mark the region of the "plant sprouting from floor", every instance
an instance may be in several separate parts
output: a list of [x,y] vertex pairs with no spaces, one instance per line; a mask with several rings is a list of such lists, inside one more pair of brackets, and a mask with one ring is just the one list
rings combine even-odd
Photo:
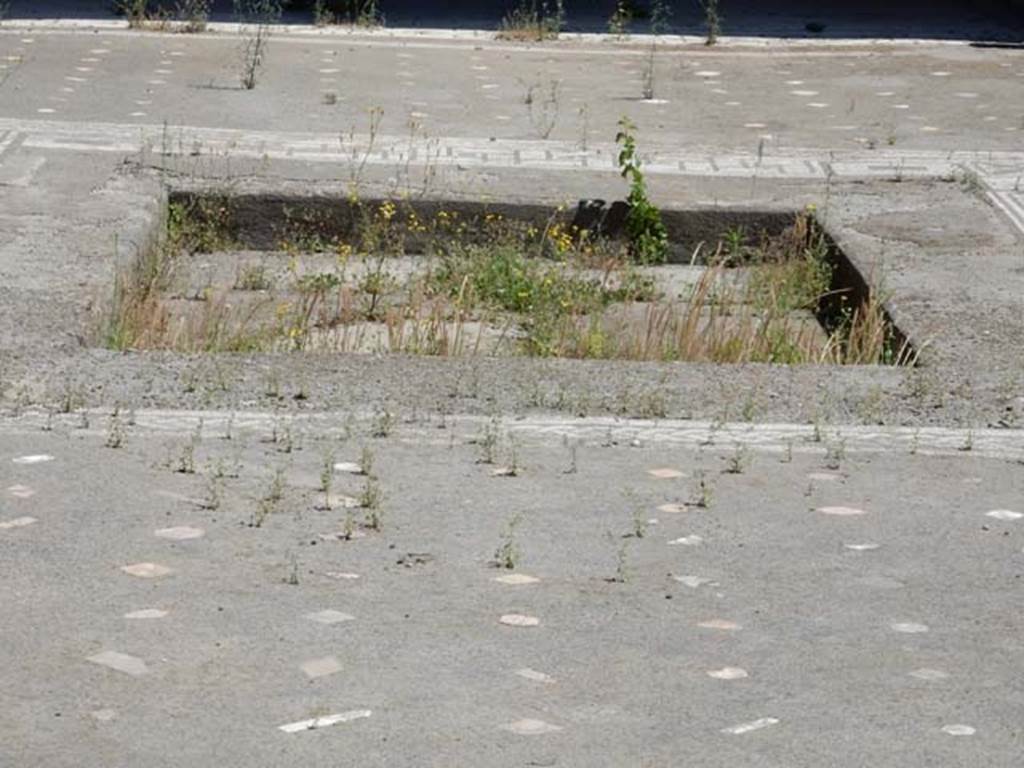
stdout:
[[740,443],[737,443],[733,455],[729,457],[726,469],[726,472],[730,474],[742,474],[745,470],[749,462],[749,453],[747,447]]
[[508,520],[502,533],[500,542],[494,554],[494,563],[495,567],[511,570],[515,569],[520,559],[521,555],[516,536],[517,530],[522,521],[522,513],[517,513]]
[[372,448],[368,445],[364,445],[361,451],[359,464],[360,474],[366,476],[370,477],[374,476],[375,454]]
[[632,539],[628,537],[616,537],[610,531],[606,531],[606,538],[613,548],[615,557],[615,574],[605,580],[611,583],[626,583],[629,579],[630,574],[629,559],[629,549]]
[[187,442],[183,445],[176,464],[174,471],[183,474],[195,474],[195,454],[202,439],[203,420],[201,418]]
[[619,131],[616,136],[616,141],[621,147],[618,157],[618,164],[621,176],[629,181],[630,189],[627,199],[629,209],[625,224],[631,254],[635,261],[645,264],[663,263],[667,258],[668,235],[658,210],[649,200],[635,136],[636,127],[628,118],[624,117],[619,120]]
[[126,435],[125,425],[120,416],[119,409],[115,407],[108,423],[108,428],[105,443],[106,447],[114,449],[120,448],[124,443]]
[[299,566],[297,556],[292,552],[289,557],[289,566],[288,573],[284,580],[285,583],[292,586],[298,586],[300,582],[299,579]]
[[285,490],[285,469],[277,469],[272,476],[264,493],[257,503],[250,526],[260,528],[269,516],[279,511]]
[[395,418],[393,413],[386,409],[381,409],[375,414],[370,433],[373,438],[383,438],[388,437],[392,433],[395,423]]
[[493,416],[484,427],[482,434],[475,440],[481,453],[476,463],[490,465],[495,463],[497,451],[501,434],[501,423],[498,416]]
[[497,36],[500,39],[526,41],[538,41],[557,38],[565,23],[564,0],[521,0],[503,17]]
[[642,84],[641,95],[643,100],[650,101],[654,99],[655,95],[655,75],[656,53],[656,43],[652,43],[642,74]]
[[375,477],[370,476],[366,479],[357,504],[365,511],[364,526],[369,529],[379,531],[382,526],[382,509],[383,493],[379,483]]
[[702,0],[701,4],[704,11],[707,34],[705,42],[707,46],[715,45],[721,32],[721,18],[719,12],[719,0]]
[[280,0],[234,0],[234,10],[242,30],[242,42],[239,50],[240,66],[240,79],[243,89],[250,90],[255,88],[259,74],[265,63],[267,47],[271,34],[272,25],[280,19],[281,11]]
[[608,30],[609,34],[619,37],[625,35],[628,27],[632,19],[631,3],[627,0],[616,0],[615,8],[608,20]]
[[329,449],[325,452],[322,461],[320,475],[320,483],[319,490],[323,493],[324,499],[323,509],[330,509],[331,503],[331,494],[333,486],[334,468],[334,463],[335,457],[333,451]]
[[842,462],[845,457],[845,441],[837,435],[836,440],[832,442],[827,443],[826,447],[825,462],[825,468],[832,470],[839,470]]
[[665,0],[652,0],[650,10],[650,30],[653,35],[658,36],[669,31],[673,13],[670,3]]
[[205,30],[208,22],[211,6],[211,0],[176,0],[176,14],[178,19],[183,22],[182,31],[190,33],[197,33]]
[[698,508],[705,509],[710,508],[713,498],[713,488],[704,471],[698,471],[695,476],[697,480],[697,484],[691,505]]
[[212,511],[219,509],[221,505],[223,496],[223,474],[218,471],[206,475],[204,494],[198,505],[202,509]]

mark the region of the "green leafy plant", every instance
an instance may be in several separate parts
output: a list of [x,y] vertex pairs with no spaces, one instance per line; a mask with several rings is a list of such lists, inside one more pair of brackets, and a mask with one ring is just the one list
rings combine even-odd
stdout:
[[502,534],[501,541],[494,554],[494,565],[499,568],[511,570],[515,570],[521,555],[516,539],[516,531],[522,520],[522,513],[517,513],[508,521]]
[[719,0],[702,0],[702,6],[704,10],[707,35],[705,42],[707,46],[715,45],[721,32],[721,18],[719,12]]
[[646,264],[662,263],[666,260],[668,247],[668,235],[658,210],[649,200],[635,136],[636,126],[624,116],[618,123],[620,129],[616,136],[616,143],[622,147],[617,158],[621,176],[630,182],[630,190],[627,199],[629,210],[625,224],[632,257],[638,262]]
[[633,17],[632,4],[627,0],[617,0],[615,8],[612,14],[608,20],[608,28],[609,34],[619,37],[624,36]]
[[265,62],[267,48],[271,33],[271,26],[281,18],[281,0],[234,0],[234,11],[242,29],[242,42],[239,50],[240,60],[240,81],[244,89],[251,90],[255,88],[259,73]]
[[565,23],[565,14],[563,0],[539,0],[520,0],[519,4],[506,14],[502,21],[497,35],[498,39],[526,41],[538,41],[557,38]]
[[182,31],[192,33],[197,33],[205,30],[208,22],[211,5],[211,0],[177,0],[176,7],[176,15],[183,22]]

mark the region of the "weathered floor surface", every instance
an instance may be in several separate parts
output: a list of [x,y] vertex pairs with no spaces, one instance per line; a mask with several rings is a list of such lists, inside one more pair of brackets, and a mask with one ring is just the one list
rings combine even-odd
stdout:
[[[241,184],[348,180],[354,151],[376,183],[393,188],[432,180],[440,192],[514,191],[549,198],[614,187],[611,137],[623,112],[641,124],[656,196],[748,201],[820,199],[835,184],[874,185],[866,209],[889,229],[879,240],[899,264],[900,242],[956,228],[940,211],[915,229],[887,205],[884,186],[913,180],[917,208],[942,177],[944,210],[979,211],[961,242],[933,252],[950,292],[1000,284],[1004,313],[1012,311],[1023,216],[1019,50],[917,44],[780,50],[669,48],[659,60],[658,101],[638,100],[646,45],[571,43],[522,48],[483,41],[320,35],[274,40],[264,79],[253,93],[235,89],[236,37],[0,28],[0,574],[1,578],[0,766],[170,766],[945,766],[1012,768],[1024,753],[1024,620],[1019,607],[1024,573],[1024,368],[1002,349],[1001,371],[978,370],[979,389],[938,378],[916,412],[904,400],[887,412],[882,396],[903,386],[900,371],[854,372],[870,408],[817,415],[827,380],[799,371],[669,367],[603,372],[595,362],[535,368],[544,395],[525,408],[526,378],[487,360],[445,380],[444,361],[319,360],[297,374],[290,359],[222,361],[109,353],[86,338],[90,315],[153,201],[132,185],[140,168],[159,167],[162,180],[214,176]],[[573,382],[586,380],[609,413],[628,385],[639,399],[663,386],[673,422],[584,417]],[[799,424],[736,424],[756,373],[755,421],[788,415]],[[999,250],[998,275],[947,267]],[[378,140],[369,148],[366,109],[384,107]],[[993,318],[996,337],[1020,318]],[[707,404],[722,391],[733,399],[720,410]],[[956,208],[952,183],[973,201]]]

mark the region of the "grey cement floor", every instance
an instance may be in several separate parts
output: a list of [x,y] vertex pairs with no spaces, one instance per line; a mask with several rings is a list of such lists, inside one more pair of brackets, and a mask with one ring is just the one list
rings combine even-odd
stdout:
[[[0,560],[3,564],[0,765],[236,765],[1015,766],[1024,750],[1020,593],[1024,484],[1024,361],[1013,354],[1024,291],[1020,54],[950,45],[666,49],[656,104],[637,101],[644,45],[565,42],[530,48],[461,39],[279,35],[255,92],[234,91],[236,39],[224,33],[199,36],[0,28]],[[652,365],[271,356],[215,359],[103,351],[91,334],[114,275],[151,233],[167,185],[341,189],[352,179],[351,152],[368,157],[361,180],[372,191],[429,185],[433,194],[561,199],[620,189],[610,159],[615,121],[625,112],[637,121],[659,204],[828,205],[860,254],[885,256],[910,321],[965,326],[921,371]],[[383,529],[364,530],[365,510],[344,507],[365,492],[366,479],[350,472],[366,445],[374,452]],[[557,120],[523,104],[523,90],[561,80]],[[499,571],[490,562],[515,516],[516,569]],[[249,527],[279,469],[283,496],[261,528]],[[377,143],[369,152],[365,110],[385,107]],[[331,510],[317,490],[324,463],[333,464]],[[481,464],[488,428],[498,435],[494,464]],[[192,445],[196,474],[175,472]]]
[[[930,433],[909,449],[888,441],[837,452],[831,431],[817,444],[810,435],[714,434],[615,432],[590,437],[577,426],[500,423],[496,462],[506,467],[514,443],[520,475],[502,477],[498,465],[481,464],[483,420],[398,424],[387,438],[369,438],[373,419],[314,422],[239,414],[235,423],[210,422],[195,441],[195,416],[121,414],[122,447],[104,448],[115,429],[108,414],[94,413],[85,429],[80,416],[23,418],[3,425],[0,471],[5,654],[1,753],[11,765],[403,765],[1014,766],[1021,751],[1020,614],[1022,465],[958,452]],[[369,445],[382,494],[382,528],[338,541],[345,528],[344,498],[360,496],[366,479],[351,473]],[[282,499],[260,528],[249,525],[277,470],[285,477]],[[494,551],[510,540],[518,554],[513,571],[493,567]],[[317,490],[325,462],[333,467],[331,511]],[[220,470],[219,505],[209,509],[210,477]],[[189,449],[197,474],[175,472]]]

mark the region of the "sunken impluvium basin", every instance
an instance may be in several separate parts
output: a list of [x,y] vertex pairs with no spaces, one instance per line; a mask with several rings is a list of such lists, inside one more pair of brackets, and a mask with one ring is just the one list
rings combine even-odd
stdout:
[[791,212],[661,211],[668,240],[662,263],[639,263],[622,229],[623,205],[581,200],[577,208],[434,201],[370,200],[176,192],[169,195],[166,236],[119,277],[100,333],[110,348],[216,352],[400,353],[444,356],[489,355],[737,363],[906,364],[915,353],[885,312],[883,292],[855,270],[817,221],[813,209]]

